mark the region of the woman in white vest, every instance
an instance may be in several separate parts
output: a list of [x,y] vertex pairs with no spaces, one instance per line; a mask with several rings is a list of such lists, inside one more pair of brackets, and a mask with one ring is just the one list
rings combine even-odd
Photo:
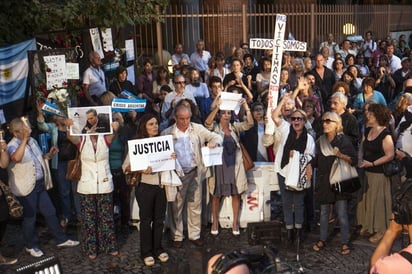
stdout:
[[98,253],[104,252],[116,257],[119,254],[116,243],[113,213],[113,186],[112,175],[110,171],[109,158],[109,147],[119,126],[118,122],[113,122],[112,125],[114,134],[107,135],[90,133],[84,136],[74,136],[70,135],[70,127],[74,122],[68,118],[66,122],[68,135],[67,138],[78,147],[81,157],[81,177],[78,183],[77,191],[80,197],[81,221],[83,243],[83,247],[90,260],[94,260]]

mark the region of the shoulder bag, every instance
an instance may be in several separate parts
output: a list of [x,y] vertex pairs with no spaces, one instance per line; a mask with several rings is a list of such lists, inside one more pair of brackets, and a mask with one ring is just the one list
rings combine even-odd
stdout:
[[239,141],[240,146],[242,154],[243,162],[245,170],[246,171],[250,170],[250,169],[254,168],[255,165],[251,157],[247,151],[244,145]]
[[[329,178],[330,186],[332,191],[336,193],[352,193],[360,189],[361,186],[358,174],[356,168],[340,158],[336,157],[336,158],[332,165]],[[325,156],[334,156],[333,152],[333,148],[324,135],[319,138],[321,153]]]
[[67,163],[67,166],[66,179],[72,181],[79,181],[81,177],[81,152],[85,142],[85,140],[83,140],[80,149],[76,151],[76,156],[73,160],[69,160]]
[[400,161],[396,159],[394,159],[384,164],[383,165],[383,171],[385,176],[390,177],[398,174],[401,173],[402,169],[402,167]]

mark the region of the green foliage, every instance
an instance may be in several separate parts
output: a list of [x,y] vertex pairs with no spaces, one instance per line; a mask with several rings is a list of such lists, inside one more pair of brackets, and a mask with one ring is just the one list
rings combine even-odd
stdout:
[[[19,1],[0,1],[0,9],[3,13],[0,17],[0,45],[16,43],[34,36],[36,34],[55,31],[79,29],[94,27],[120,27],[130,24],[143,24],[148,23],[152,20],[160,20],[160,15],[164,6],[168,5],[168,0],[59,0],[55,1],[39,0],[21,0]],[[159,11],[155,8],[159,5]],[[4,13],[11,14],[9,17]]]

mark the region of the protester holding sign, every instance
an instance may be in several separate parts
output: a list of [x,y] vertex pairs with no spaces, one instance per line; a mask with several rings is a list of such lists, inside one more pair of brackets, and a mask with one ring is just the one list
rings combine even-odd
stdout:
[[295,153],[299,153],[300,156],[298,169],[299,167],[298,185],[304,177],[306,181],[310,181],[312,176],[312,168],[309,160],[314,156],[315,148],[315,144],[312,136],[307,131],[305,127],[307,120],[306,113],[302,110],[298,109],[293,111],[290,117],[290,123],[280,116],[281,110],[283,106],[290,98],[291,94],[286,94],[273,112],[272,117],[275,124],[275,134],[271,135],[265,133],[265,145],[270,145],[276,141],[276,132],[279,131],[281,136],[280,145],[276,152],[275,161],[275,170],[277,173],[279,185],[281,193],[284,217],[284,221],[286,225],[288,240],[291,244],[294,239],[294,229],[295,227],[297,236],[300,240],[302,228],[304,220],[304,191],[296,191],[286,187],[285,180],[292,174],[298,171],[291,168],[292,158]]
[[[216,166],[213,171],[214,176],[209,181],[210,192],[212,195],[212,215],[213,221],[211,231],[212,235],[218,235],[218,213],[222,196],[232,196],[233,219],[232,232],[235,236],[240,235],[239,224],[240,194],[247,190],[247,180],[240,145],[240,132],[250,129],[253,125],[253,119],[248,105],[246,99],[241,99],[239,103],[246,110],[246,121],[242,122],[231,123],[232,111],[222,110],[215,108],[209,115],[205,121],[205,126],[210,130],[220,135],[223,139],[223,157],[222,165]],[[217,114],[218,123],[213,122]]]
[[[119,254],[116,243],[113,214],[113,183],[109,160],[109,148],[116,134],[104,134],[80,136],[75,136],[71,135],[69,129],[73,124],[73,119],[66,119],[67,133],[67,138],[73,143],[78,146],[80,152],[81,166],[81,177],[78,183],[77,191],[80,197],[81,222],[83,241],[83,247],[90,260],[94,260],[99,252],[105,252],[113,256],[117,256]],[[119,126],[118,122],[112,122],[113,132],[117,132]]]
[[175,115],[176,124],[163,131],[161,135],[172,135],[177,156],[177,160],[182,168],[184,173],[183,178],[181,176],[182,186],[174,202],[169,203],[170,209],[169,213],[171,234],[174,248],[181,248],[183,239],[183,209],[185,205],[187,209],[188,238],[195,246],[202,246],[204,242],[200,239],[201,225],[201,205],[202,201],[201,196],[202,190],[200,180],[205,177],[205,170],[201,156],[201,147],[206,144],[210,149],[222,143],[222,138],[217,134],[211,132],[201,125],[190,122],[192,114],[190,108],[182,105],[176,107],[175,111]]
[[122,97],[121,92],[126,91],[130,92],[137,97],[138,94],[137,89],[133,84],[132,82],[127,79],[128,73],[126,68],[122,66],[119,66],[116,70],[116,77],[110,85],[109,87],[109,91],[113,92],[117,97]]
[[[167,200],[164,187],[161,183],[161,177],[160,172],[153,172],[152,167],[148,166],[143,170],[139,170],[138,173],[133,173],[131,180],[135,181],[138,179],[135,176],[139,173],[140,179],[136,187],[135,192],[136,198],[139,206],[140,226],[140,243],[141,255],[146,266],[153,266],[155,262],[155,257],[163,263],[167,262],[169,258],[168,254],[164,250],[162,246],[162,239]],[[157,116],[153,114],[146,114],[141,118],[136,137],[139,139],[144,138],[150,138],[159,136],[159,124]],[[125,167],[125,172],[130,172],[130,165]],[[171,154],[172,158],[176,159],[176,153]]]

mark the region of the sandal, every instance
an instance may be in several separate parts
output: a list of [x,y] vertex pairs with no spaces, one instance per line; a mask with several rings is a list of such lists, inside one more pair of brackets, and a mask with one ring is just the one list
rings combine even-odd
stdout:
[[87,256],[89,257],[88,258],[91,260],[95,260],[97,256],[98,255],[92,254]]
[[341,248],[341,254],[343,255],[347,255],[351,253],[351,250],[348,244],[343,244]]
[[318,252],[323,249],[326,245],[324,241],[320,240],[311,248],[315,251]]
[[149,267],[154,265],[155,263],[155,261],[153,257],[151,256],[147,257],[145,257],[144,260],[144,264]]
[[159,262],[166,263],[169,259],[169,255],[165,252],[161,253],[158,257],[158,259],[161,261]]

